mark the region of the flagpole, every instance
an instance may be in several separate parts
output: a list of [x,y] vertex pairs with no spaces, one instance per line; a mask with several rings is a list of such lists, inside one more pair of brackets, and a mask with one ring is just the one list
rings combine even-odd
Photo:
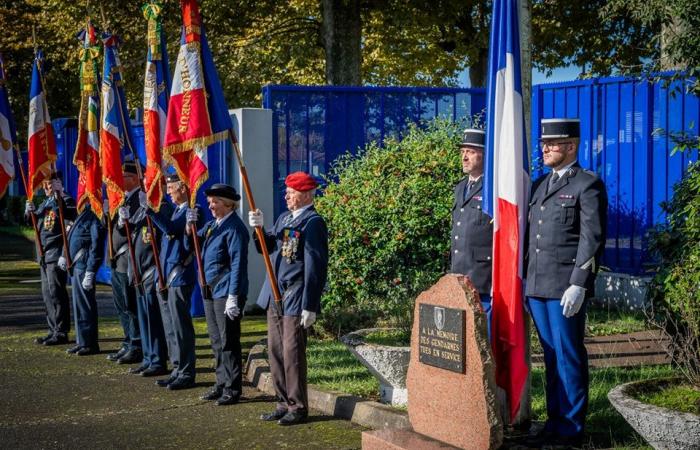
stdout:
[[[37,243],[40,261],[44,262],[43,261],[44,257],[44,251],[43,246],[41,242],[40,235],[35,213],[30,211],[30,215],[35,235],[35,238]],[[18,163],[21,176],[25,191],[28,192],[28,184],[25,172],[23,166],[23,160],[18,146],[14,143],[14,147],[17,154]]]
[[[265,234],[262,226],[257,226],[255,229],[260,245],[266,269],[273,295],[278,311],[281,311],[281,296],[272,265],[266,243]],[[231,128],[228,129],[229,138],[237,158],[240,172],[249,205],[251,211],[256,211],[256,207],[248,177],[247,170],[240,151],[237,140]]]

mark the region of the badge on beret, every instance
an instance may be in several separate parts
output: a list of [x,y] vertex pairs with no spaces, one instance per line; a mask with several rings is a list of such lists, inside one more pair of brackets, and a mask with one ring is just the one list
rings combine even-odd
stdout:
[[51,210],[45,215],[44,220],[44,229],[48,230],[52,230],[54,227],[55,222],[56,218],[56,213],[52,210]]
[[301,233],[297,230],[286,228],[283,232],[282,255],[286,260],[290,264],[295,260],[298,249],[299,244],[299,240]]

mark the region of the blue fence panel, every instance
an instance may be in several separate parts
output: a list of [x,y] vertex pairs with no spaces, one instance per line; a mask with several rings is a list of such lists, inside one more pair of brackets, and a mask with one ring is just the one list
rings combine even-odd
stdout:
[[603,264],[616,271],[640,274],[651,260],[646,248],[645,234],[652,225],[666,221],[659,204],[671,198],[673,185],[682,177],[689,163],[698,159],[697,151],[671,155],[673,144],[666,134],[655,133],[657,129],[673,132],[684,131],[697,136],[697,126],[700,115],[698,98],[684,92],[684,81],[679,81],[669,87],[644,80],[621,78],[601,78],[532,86],[532,145],[533,179],[547,173],[542,165],[539,144],[540,129],[537,125],[541,119],[562,116],[581,119],[581,143],[579,159],[582,166],[599,174],[606,184],[609,200],[607,240]]
[[337,157],[348,152],[355,153],[370,142],[381,144],[388,138],[400,139],[406,131],[409,124],[440,117],[456,120],[482,113],[485,103],[485,93],[482,89],[395,87],[281,86],[268,85],[263,88],[263,107],[273,110],[273,160],[276,195],[275,200],[275,217],[282,212],[284,204],[284,178],[290,173],[301,169],[319,177],[327,174]]

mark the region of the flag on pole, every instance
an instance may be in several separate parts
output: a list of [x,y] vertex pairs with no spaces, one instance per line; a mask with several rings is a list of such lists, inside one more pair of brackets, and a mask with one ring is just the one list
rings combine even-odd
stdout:
[[16,131],[14,119],[11,110],[8,95],[5,84],[6,79],[4,68],[4,60],[0,53],[0,199],[5,195],[8,185],[15,175],[13,150],[16,144]]
[[144,130],[146,157],[147,161],[144,183],[148,203],[151,208],[158,212],[163,196],[161,182],[164,174],[162,150],[164,140],[170,88],[170,78],[165,35],[162,29],[161,17],[162,5],[158,2],[146,3],[142,8],[144,16],[148,22],[148,32],[147,39],[148,47],[144,88]]
[[44,59],[42,50],[37,50],[35,54],[30,92],[28,135],[28,173],[29,183],[27,195],[28,200],[31,201],[34,193],[44,179],[48,179],[51,169],[57,158],[55,139],[47,104],[45,90],[43,86],[43,67]]
[[112,218],[119,207],[123,205],[126,195],[122,167],[122,154],[125,149],[132,150],[133,134],[122,83],[121,66],[118,54],[119,38],[109,33],[103,33],[102,39],[104,44],[104,57],[102,87],[102,108],[100,142],[100,158],[102,170],[102,177],[106,187],[109,204],[109,213]]
[[522,99],[517,0],[494,0],[493,5],[489,52],[489,66],[487,96],[487,142],[485,162],[483,209],[494,218],[492,293],[493,322],[492,327],[494,357],[496,361],[496,380],[498,385],[505,390],[509,403],[511,420],[515,418],[519,409],[521,396],[528,374],[526,359],[526,341],[523,311],[523,252],[530,182]]
[[99,217],[103,215],[102,190],[102,174],[99,155],[100,111],[100,89],[98,60],[100,53],[100,48],[94,27],[88,18],[86,28],[77,35],[82,44],[80,51],[80,72],[81,104],[78,125],[78,138],[72,161],[79,171],[77,206],[79,213],[83,210],[85,205],[89,203],[94,213]]
[[181,44],[175,70],[169,103],[163,153],[167,161],[173,165],[181,179],[187,183],[191,193],[190,204],[194,204],[198,188],[208,179],[207,147],[228,137],[231,122],[221,86],[207,42],[204,29],[196,0],[181,0],[182,24]]

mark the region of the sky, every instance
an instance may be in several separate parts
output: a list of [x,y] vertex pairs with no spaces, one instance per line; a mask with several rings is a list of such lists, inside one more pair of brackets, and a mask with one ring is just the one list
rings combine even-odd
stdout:
[[[554,70],[552,74],[548,77],[543,73],[533,69],[532,76],[532,85],[547,83],[571,81],[576,79],[580,72],[580,68],[575,66],[570,66]],[[459,75],[459,87],[469,87],[470,85],[468,73],[468,70],[466,70]]]

